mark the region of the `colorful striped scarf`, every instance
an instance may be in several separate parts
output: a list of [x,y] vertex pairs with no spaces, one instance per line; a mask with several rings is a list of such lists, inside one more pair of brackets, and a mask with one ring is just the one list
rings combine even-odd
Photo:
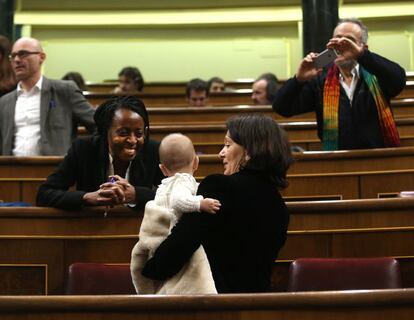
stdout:
[[[339,74],[339,69],[335,64],[328,70],[324,85],[323,100],[323,115],[324,119],[323,128],[323,150],[338,150],[338,122],[340,89]],[[400,146],[400,141],[399,136],[391,110],[389,104],[385,98],[379,85],[377,78],[364,69],[360,66],[362,76],[369,89],[369,90],[373,97],[377,108],[378,117],[385,147],[395,147]]]

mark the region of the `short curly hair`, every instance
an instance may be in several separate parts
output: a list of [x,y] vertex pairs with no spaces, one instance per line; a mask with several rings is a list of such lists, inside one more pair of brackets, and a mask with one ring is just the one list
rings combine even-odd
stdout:
[[96,124],[98,130],[98,134],[105,139],[113,120],[115,112],[120,109],[128,109],[136,113],[141,116],[144,121],[145,129],[145,140],[147,141],[149,137],[149,118],[148,113],[144,104],[141,100],[133,96],[117,96],[106,101],[99,106],[96,110],[94,116],[94,120]]

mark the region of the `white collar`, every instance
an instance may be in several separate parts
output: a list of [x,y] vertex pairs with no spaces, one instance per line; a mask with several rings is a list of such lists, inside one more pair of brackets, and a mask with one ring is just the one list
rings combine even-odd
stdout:
[[[351,71],[351,74],[353,78],[355,78],[359,79],[360,75],[360,66],[357,62],[356,64]],[[340,79],[344,80],[341,72],[339,72],[339,75]]]
[[[36,87],[38,91],[41,91],[43,80],[43,76],[42,74],[40,78],[30,91],[27,92],[32,92]],[[21,81],[19,81],[19,83],[17,85],[17,93],[19,94],[26,91],[22,88]]]
[[[109,162],[108,175],[114,175],[113,159],[112,155],[109,153],[108,152],[109,156]],[[125,179],[128,181],[129,181],[130,169],[132,161],[130,161],[127,168],[125,175]]]

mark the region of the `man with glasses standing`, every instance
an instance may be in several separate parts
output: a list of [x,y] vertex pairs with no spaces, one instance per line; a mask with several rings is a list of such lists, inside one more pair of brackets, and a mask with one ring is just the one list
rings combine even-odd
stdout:
[[77,134],[77,128],[78,124],[85,126],[90,133],[95,132],[95,125],[93,119],[94,110],[84,97],[73,81],[52,80],[42,76],[41,67],[47,57],[37,39],[25,37],[16,40],[9,58],[18,83],[17,89],[0,98],[0,155],[30,156],[49,155],[64,155]]

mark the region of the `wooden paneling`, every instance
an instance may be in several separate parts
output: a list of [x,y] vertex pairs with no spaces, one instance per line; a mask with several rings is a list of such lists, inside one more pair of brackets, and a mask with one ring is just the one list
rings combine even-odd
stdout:
[[[154,125],[150,127],[151,137],[156,140],[160,140],[169,133],[180,132],[190,137],[194,143],[203,142],[203,143],[210,142],[220,143],[223,141],[226,129],[224,124],[206,124],[158,125]],[[292,122],[286,121],[288,122],[278,122],[286,131],[290,140],[293,141],[306,141],[310,140],[315,141],[317,138],[317,126],[315,121]],[[414,118],[397,118],[396,122],[400,136],[403,137],[414,137]]]
[[290,214],[289,230],[313,230],[336,229],[374,228],[391,227],[402,227],[409,226],[414,227],[414,198],[394,198],[390,199],[369,199],[326,201],[292,202],[287,203]]
[[[287,118],[281,116],[273,111],[271,106],[246,105],[218,106],[213,107],[211,106],[201,108],[196,107],[178,106],[148,108],[151,125],[156,125],[160,124],[165,125],[190,123],[195,124],[210,123],[217,124],[224,123],[229,117],[245,113],[251,113],[258,112],[268,115],[281,122],[306,121],[316,121],[315,113],[311,112]],[[409,118],[414,116],[414,98],[406,98],[408,99],[393,100],[391,104],[395,118]]]
[[[187,82],[146,82],[143,89],[143,93],[185,93]],[[118,85],[118,81],[107,81],[109,82],[95,83],[88,83],[89,91],[94,92],[98,92],[109,93]],[[251,89],[252,87],[253,81],[230,81],[225,83],[228,90],[239,89]]]
[[[136,96],[142,100],[146,107],[165,107],[170,106],[183,105],[187,103],[186,101],[185,92],[179,93],[144,93],[137,93]],[[214,105],[228,105],[249,104],[252,102],[251,97],[252,92],[251,89],[238,89],[234,91],[218,93],[214,93],[209,96],[209,104]],[[105,101],[106,101],[114,96],[114,94],[108,93],[88,92],[84,92],[84,95],[91,104],[95,106],[99,105]]]
[[[28,272],[38,272],[39,269],[25,269],[24,265],[46,266],[47,273],[45,277],[33,276],[29,288],[20,290],[18,286],[7,283],[0,287],[0,292],[7,294],[18,294],[30,289],[39,293],[59,294],[64,292],[64,286],[68,265],[77,262],[129,263],[131,250],[138,239],[138,232],[143,214],[123,207],[111,209],[108,216],[104,217],[104,208],[93,208],[79,212],[63,211],[50,208],[0,208],[0,272],[7,279],[22,271],[22,278],[27,277]],[[302,257],[335,257],[396,256],[414,256],[414,215],[412,209],[414,205],[414,199],[408,198],[397,199],[361,200],[325,202],[287,203],[291,216],[287,243],[277,259],[290,260]],[[1,265],[8,265],[10,269],[1,269]]]
[[[342,199],[377,198],[380,193],[397,193],[401,191],[414,190],[414,147],[328,152],[308,152],[295,154],[296,161],[288,171],[289,187],[282,193],[287,197],[342,197]],[[2,156],[0,160],[0,198],[4,201],[23,201],[31,203],[35,203],[37,188],[61,161],[63,157],[8,157]],[[222,173],[223,168],[221,159],[216,155],[200,155],[200,165],[195,174],[199,180],[211,173]]]
[[407,81],[406,84],[405,88],[403,90],[396,98],[396,99],[409,98],[414,97],[414,81]]
[[148,111],[151,125],[157,125],[204,124],[208,123],[215,124],[224,124],[229,117],[249,113],[261,113],[272,117],[273,119],[281,121],[315,121],[315,114],[312,112],[287,118],[281,116],[274,112],[270,106],[240,105],[234,105],[232,106],[218,106],[214,107],[210,106],[202,107],[193,107],[183,106],[148,108]]
[[[142,99],[147,107],[164,107],[182,105],[186,105],[185,90],[178,92],[174,89],[171,93],[168,89],[163,92],[161,92],[146,90],[144,92],[135,94],[138,98]],[[218,106],[223,105],[249,104],[253,102],[251,98],[252,92],[251,87],[244,89],[236,89],[231,91],[219,93],[212,93],[209,97],[209,104]],[[114,96],[113,93],[84,91],[85,96],[91,104],[96,106]],[[414,81],[407,81],[406,87],[404,89],[394,100],[410,98],[414,97]]]
[[0,295],[47,295],[47,265],[21,264],[9,265],[7,264],[0,264]]
[[312,230],[290,231],[288,237],[287,241],[279,254],[278,259],[296,259],[302,257],[364,257],[387,256],[414,256],[414,249],[412,245],[414,238],[414,227],[402,227],[398,228],[382,228],[352,229]]

